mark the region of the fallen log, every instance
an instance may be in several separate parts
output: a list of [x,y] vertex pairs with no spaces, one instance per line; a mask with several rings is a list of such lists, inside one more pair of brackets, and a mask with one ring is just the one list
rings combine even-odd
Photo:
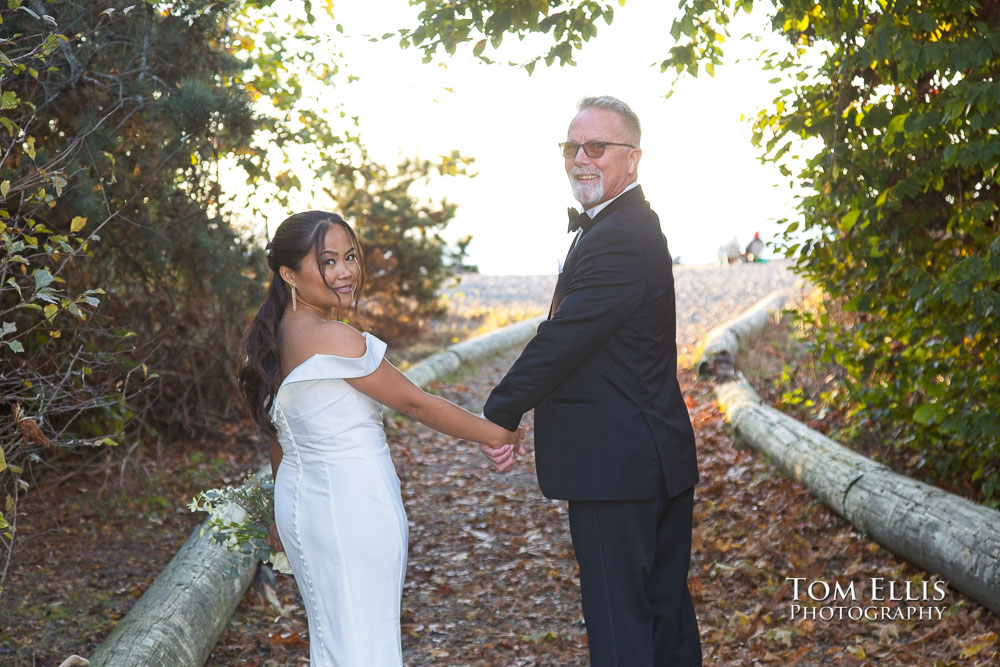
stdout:
[[455,344],[448,347],[448,351],[458,356],[463,363],[470,363],[490,357],[514,346],[523,344],[533,337],[540,323],[545,320],[545,316],[539,316],[534,318],[509,325],[496,330]]
[[762,402],[743,377],[715,387],[716,397],[726,419],[732,426],[740,440],[771,459],[780,470],[803,485],[825,504],[863,533],[900,557],[931,573],[939,574],[953,587],[1000,615],[1000,512],[899,474],[841,445]]
[[763,329],[791,296],[789,291],[776,291],[765,297],[743,313],[712,329],[706,337],[695,366],[701,378],[712,377],[723,379],[730,379],[735,376],[735,359],[741,346],[745,346],[750,337],[756,332]]
[[[140,599],[120,621],[90,659],[92,667],[199,667],[203,665],[257,571],[257,564],[236,566],[236,576],[232,577],[233,562],[226,548],[212,542],[208,530],[202,537],[203,524],[197,528]],[[533,336],[541,317],[508,326],[449,347],[446,351],[429,357],[406,371],[406,375],[420,387],[455,371],[463,364],[490,357],[502,350],[525,342]],[[259,474],[269,474],[270,469],[267,465]]]
[[461,358],[453,352],[447,349],[445,351],[429,356],[404,372],[413,383],[422,388],[439,378],[452,374],[461,367]]
[[189,538],[139,600],[121,620],[90,659],[92,667],[115,666],[174,667],[203,665],[256,573],[256,564],[238,567],[236,578],[230,574],[232,563],[231,554],[222,546],[213,542],[208,531],[202,536],[203,524],[192,532]]
[[544,320],[543,315],[531,319],[512,324],[476,337],[448,346],[443,352],[432,355],[422,360],[406,371],[407,377],[418,386],[423,387],[431,382],[456,372],[462,365],[491,357],[504,350],[524,343],[534,335],[540,322]]

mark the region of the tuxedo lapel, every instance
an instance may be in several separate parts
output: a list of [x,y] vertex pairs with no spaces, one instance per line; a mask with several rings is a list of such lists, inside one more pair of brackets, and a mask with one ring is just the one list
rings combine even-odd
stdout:
[[572,271],[573,260],[575,259],[574,252],[585,230],[580,229],[577,233],[568,251],[565,259],[563,263],[563,270],[559,273],[553,295],[548,316],[548,319],[552,319],[565,292],[565,288],[568,278]]
[[603,209],[591,220],[582,224],[567,253],[563,266],[563,270],[558,276],[551,303],[548,319],[553,319],[575,267],[575,256],[574,252],[587,232],[611,214],[627,205],[644,201],[644,197],[640,185],[622,194]]

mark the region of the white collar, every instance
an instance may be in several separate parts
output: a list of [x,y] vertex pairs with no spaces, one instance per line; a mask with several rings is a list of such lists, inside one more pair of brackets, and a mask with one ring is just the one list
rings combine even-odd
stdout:
[[634,188],[638,187],[638,181],[634,181],[627,186],[624,190],[613,198],[591,208],[586,210],[585,213],[592,219],[601,211],[609,205],[616,199]]

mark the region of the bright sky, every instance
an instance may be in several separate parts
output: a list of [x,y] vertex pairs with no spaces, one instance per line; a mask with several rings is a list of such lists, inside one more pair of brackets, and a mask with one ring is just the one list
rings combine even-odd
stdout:
[[[360,133],[373,157],[389,166],[404,155],[436,158],[455,149],[475,159],[476,178],[446,178],[431,189],[435,198],[445,195],[460,208],[444,236],[450,239],[472,234],[469,260],[485,274],[553,274],[571,241],[565,230],[565,207],[574,204],[557,144],[564,140],[579,97],[609,94],[628,102],[644,124],[639,181],[659,218],[673,255],[686,264],[714,263],[719,246],[736,236],[742,248],[758,230],[766,241],[777,233],[776,219],[794,214],[787,182],[771,167],[760,164],[750,140],[751,126],[740,118],[770,104],[776,90],[766,82],[774,73],[763,72],[755,61],[764,45],[737,40],[749,26],[763,25],[763,16],[744,19],[726,46],[728,61],[741,57],[748,61],[717,68],[715,78],[684,79],[670,99],[664,99],[671,78],[651,64],[661,62],[673,42],[668,33],[676,3],[659,0],[629,0],[617,10],[612,26],[600,22],[599,33],[577,57],[577,67],[539,66],[530,78],[522,69],[477,63],[468,52],[439,63],[423,64],[420,51],[400,49],[395,39],[371,44],[366,36],[379,35],[416,22],[406,0],[335,3],[336,20],[347,33],[333,40],[344,52],[347,71],[361,80],[332,92],[348,113],[360,116]],[[515,59],[518,52],[511,50],[497,60]],[[534,43],[546,47],[552,38],[546,35]],[[308,208],[322,203],[303,200],[296,204]]]

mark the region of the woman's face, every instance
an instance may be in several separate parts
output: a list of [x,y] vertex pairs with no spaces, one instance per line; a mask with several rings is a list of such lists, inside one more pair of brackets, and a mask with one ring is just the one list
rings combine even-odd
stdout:
[[313,259],[312,252],[303,258],[299,272],[291,272],[291,283],[296,287],[298,304],[320,312],[349,308],[352,302],[355,288],[360,272],[356,250],[347,231],[340,224],[332,224],[320,244],[319,267]]

